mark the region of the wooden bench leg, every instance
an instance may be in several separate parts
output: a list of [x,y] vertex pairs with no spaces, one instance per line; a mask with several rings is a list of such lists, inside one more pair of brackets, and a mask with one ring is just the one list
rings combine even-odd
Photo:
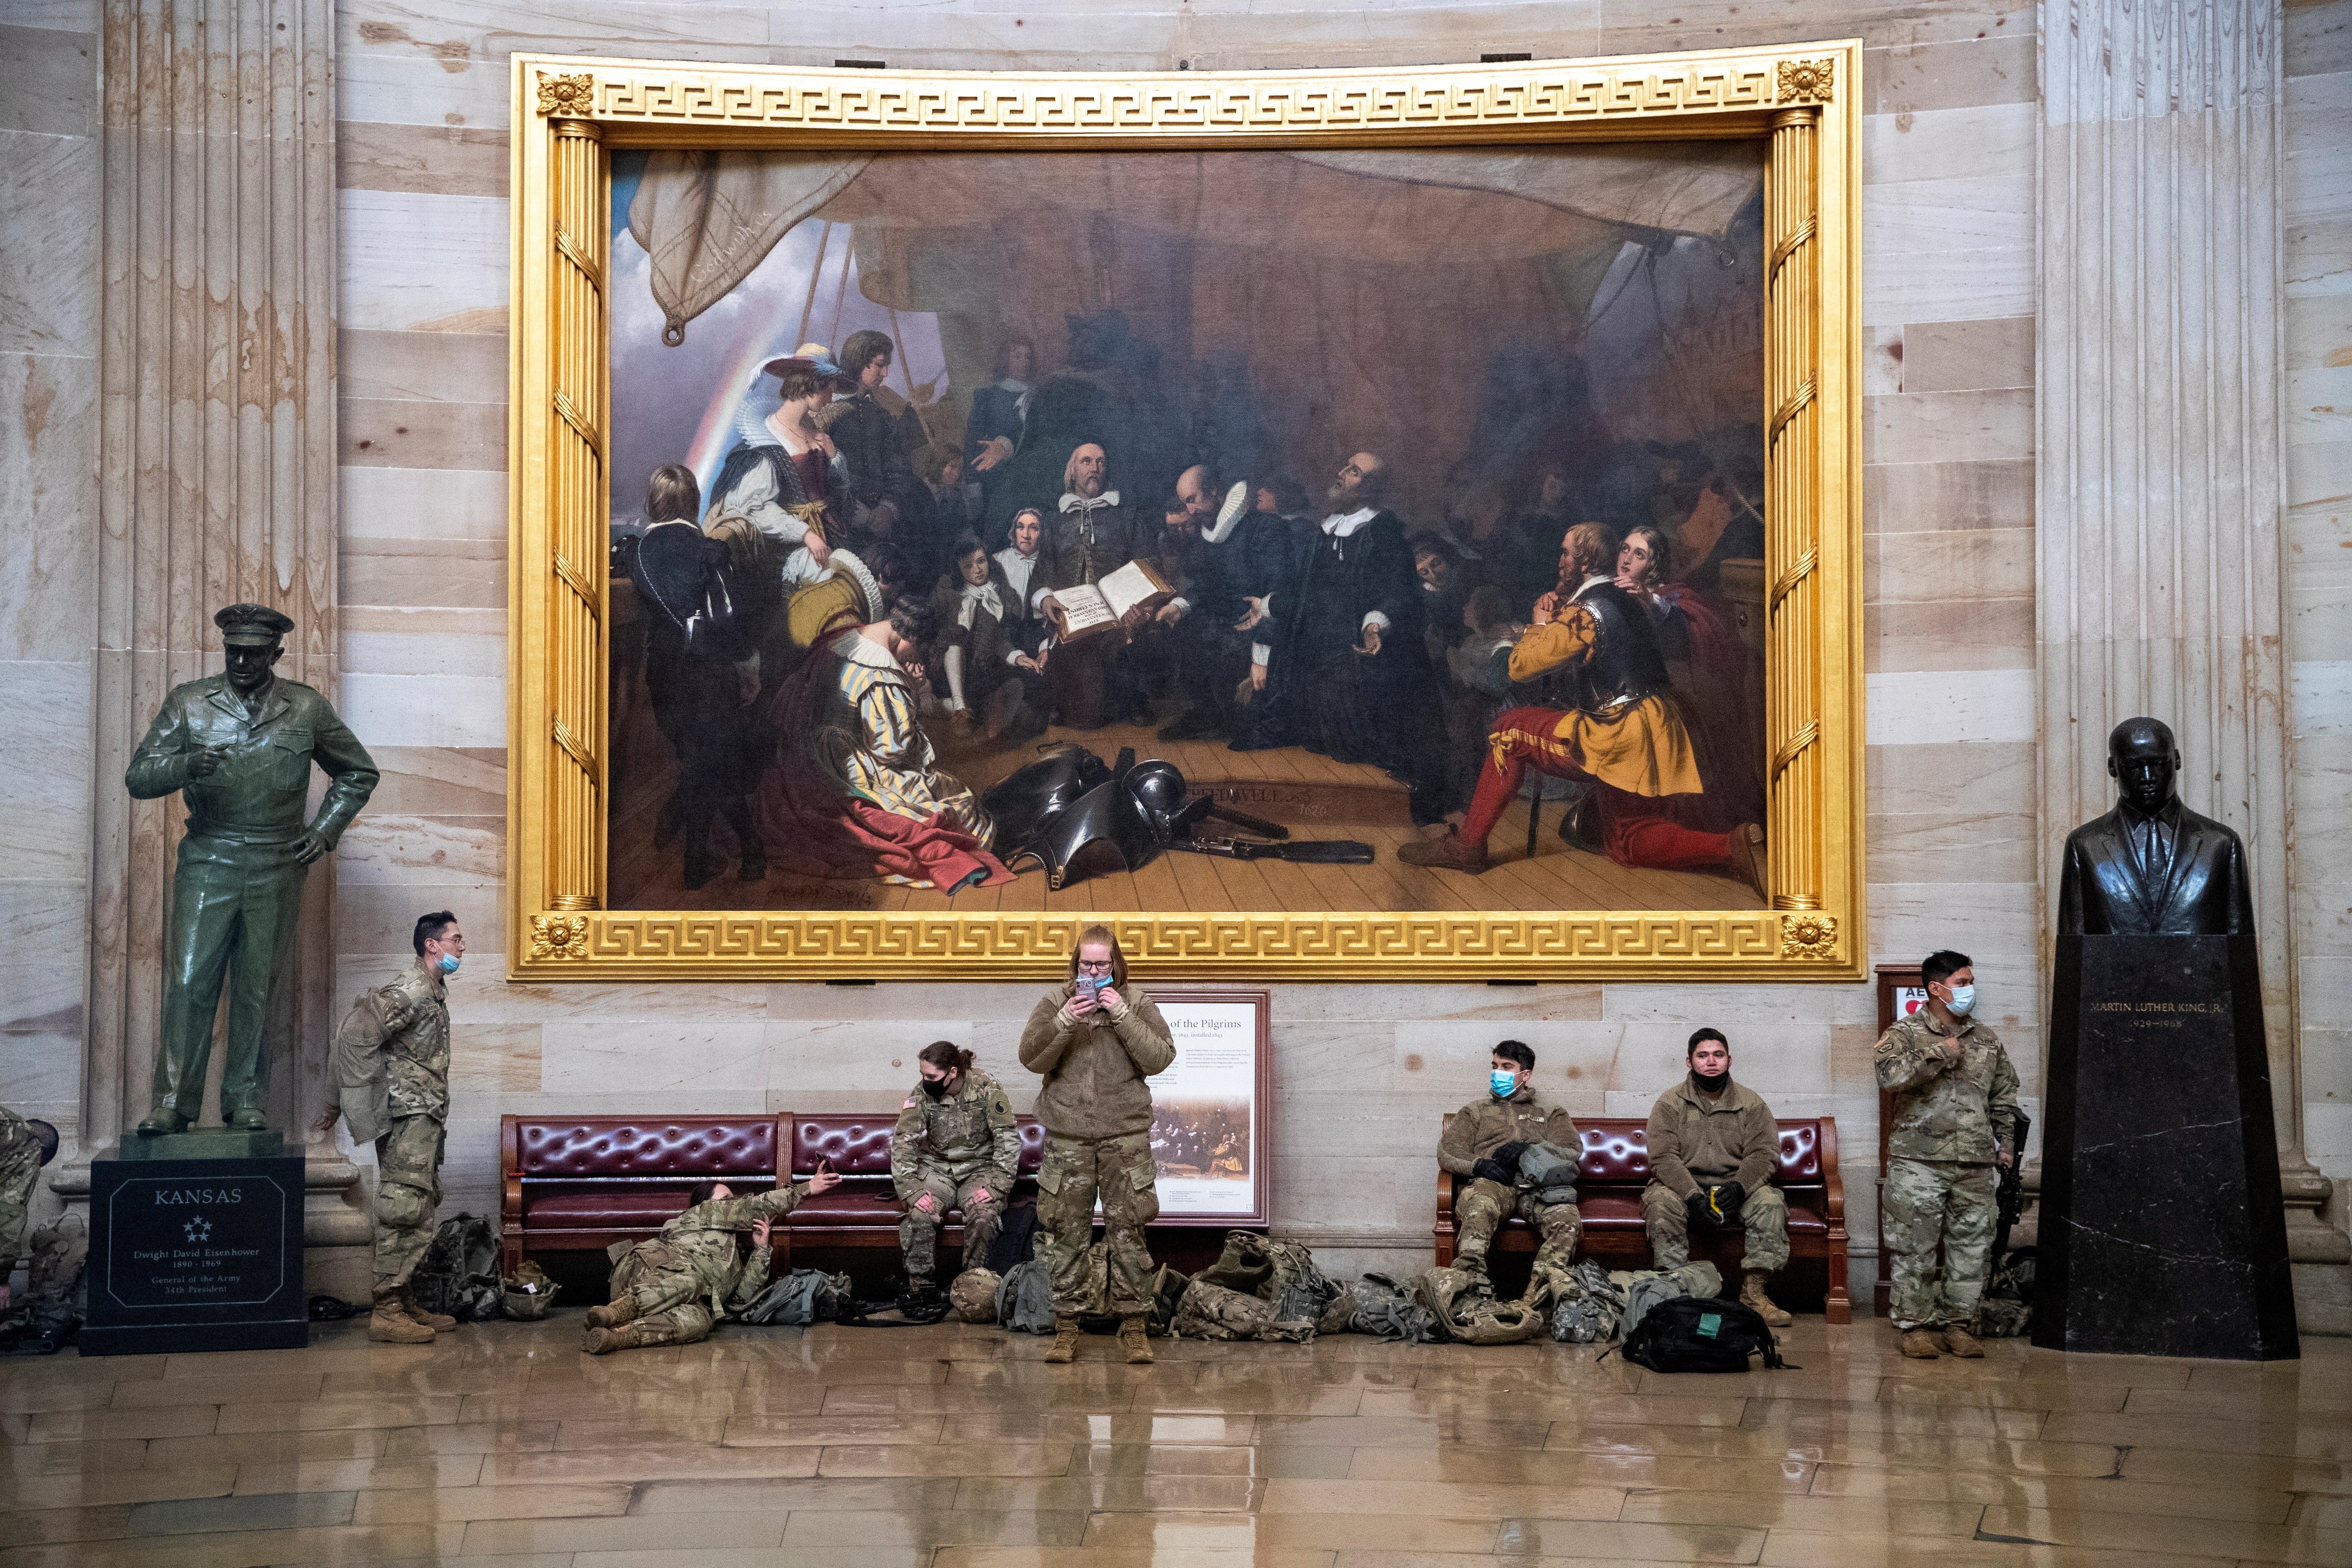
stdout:
[[1852,1322],[1852,1303],[1848,1287],[1848,1260],[1846,1249],[1842,1242],[1833,1242],[1828,1252],[1829,1287],[1825,1300],[1825,1317],[1828,1323],[1839,1325]]

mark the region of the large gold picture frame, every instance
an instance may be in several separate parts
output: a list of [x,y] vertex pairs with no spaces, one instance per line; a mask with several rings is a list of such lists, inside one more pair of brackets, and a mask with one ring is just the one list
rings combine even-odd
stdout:
[[[1166,971],[1250,980],[1375,979],[1853,981],[1866,974],[1864,861],[1859,40],[1735,50],[1473,66],[1218,73],[1058,75],[715,66],[523,54],[513,57],[508,950],[510,979],[543,981],[1040,978],[1059,972],[1082,921],[1109,920],[1135,960]],[[610,416],[606,289],[611,153],[643,147],[1069,150],[1423,146],[1664,138],[1749,139],[1767,144],[1764,328],[1769,908],[1716,911],[983,914],[606,910],[607,488],[604,464]]]

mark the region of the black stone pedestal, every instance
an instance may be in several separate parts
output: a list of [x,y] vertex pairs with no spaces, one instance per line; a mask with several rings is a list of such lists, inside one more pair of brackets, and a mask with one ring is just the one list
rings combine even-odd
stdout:
[[84,1355],[302,1347],[309,1342],[302,1240],[304,1162],[300,1157],[189,1160],[121,1159],[108,1155],[92,1162],[88,1312],[79,1342]]
[[2076,1352],[2256,1360],[2294,1359],[2298,1352],[2254,940],[2252,936],[2061,936],[2057,939],[2046,1089],[2033,1344]]

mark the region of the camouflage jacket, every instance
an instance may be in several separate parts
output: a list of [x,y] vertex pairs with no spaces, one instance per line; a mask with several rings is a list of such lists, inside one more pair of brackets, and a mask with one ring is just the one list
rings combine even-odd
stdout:
[[41,1161],[41,1144],[27,1121],[5,1107],[0,1107],[0,1281],[4,1281],[15,1265]]
[[450,1031],[445,978],[419,959],[388,984],[360,995],[339,1031],[335,1046],[337,1077],[352,1079],[337,1085],[344,1113],[352,1121],[354,1137],[365,1137],[368,1118],[359,1103],[363,1075],[383,1085],[383,1115],[393,1118],[425,1114],[446,1121],[449,1109]]
[[[1895,1096],[1887,1144],[1890,1157],[1976,1164],[1993,1163],[1997,1152],[2013,1154],[2019,1079],[1993,1029],[1971,1017],[1962,1018],[1955,1031],[1942,1029],[1926,1007],[1892,1026],[1874,1051],[1877,1082]],[[1946,1041],[1958,1037],[1964,1054],[1957,1064],[1945,1056]]]
[[1510,1142],[1549,1142],[1569,1152],[1580,1150],[1580,1134],[1566,1110],[1543,1105],[1531,1085],[1523,1083],[1507,1101],[1490,1096],[1466,1106],[1455,1114],[1443,1133],[1437,1152],[1440,1166],[1460,1178],[1471,1178],[1475,1163]]
[[763,1193],[713,1200],[690,1207],[666,1224],[658,1239],[639,1245],[647,1255],[645,1260],[659,1271],[685,1271],[695,1277],[698,1295],[709,1298],[716,1317],[747,1307],[767,1285],[772,1260],[769,1247],[745,1248],[739,1241],[760,1219],[781,1220],[807,1198],[808,1190],[804,1183]]
[[959,1179],[984,1169],[997,1171],[1009,1187],[1018,1165],[1022,1139],[1003,1088],[987,1074],[967,1069],[961,1089],[934,1101],[919,1085],[905,1100],[891,1139],[891,1175],[900,1199],[911,1202],[924,1174],[941,1169]]

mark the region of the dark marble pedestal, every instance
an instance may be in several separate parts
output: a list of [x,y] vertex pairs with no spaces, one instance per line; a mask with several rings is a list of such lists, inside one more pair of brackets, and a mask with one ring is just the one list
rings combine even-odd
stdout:
[[2033,1344],[2046,1348],[2097,1352],[2261,1360],[2298,1357],[2254,938],[2224,936],[2059,936],[2049,1039]]
[[90,1232],[87,1319],[79,1342],[84,1354],[153,1353],[191,1351],[303,1347],[309,1341],[303,1261],[304,1162],[300,1157],[175,1160],[101,1156],[91,1164]]

